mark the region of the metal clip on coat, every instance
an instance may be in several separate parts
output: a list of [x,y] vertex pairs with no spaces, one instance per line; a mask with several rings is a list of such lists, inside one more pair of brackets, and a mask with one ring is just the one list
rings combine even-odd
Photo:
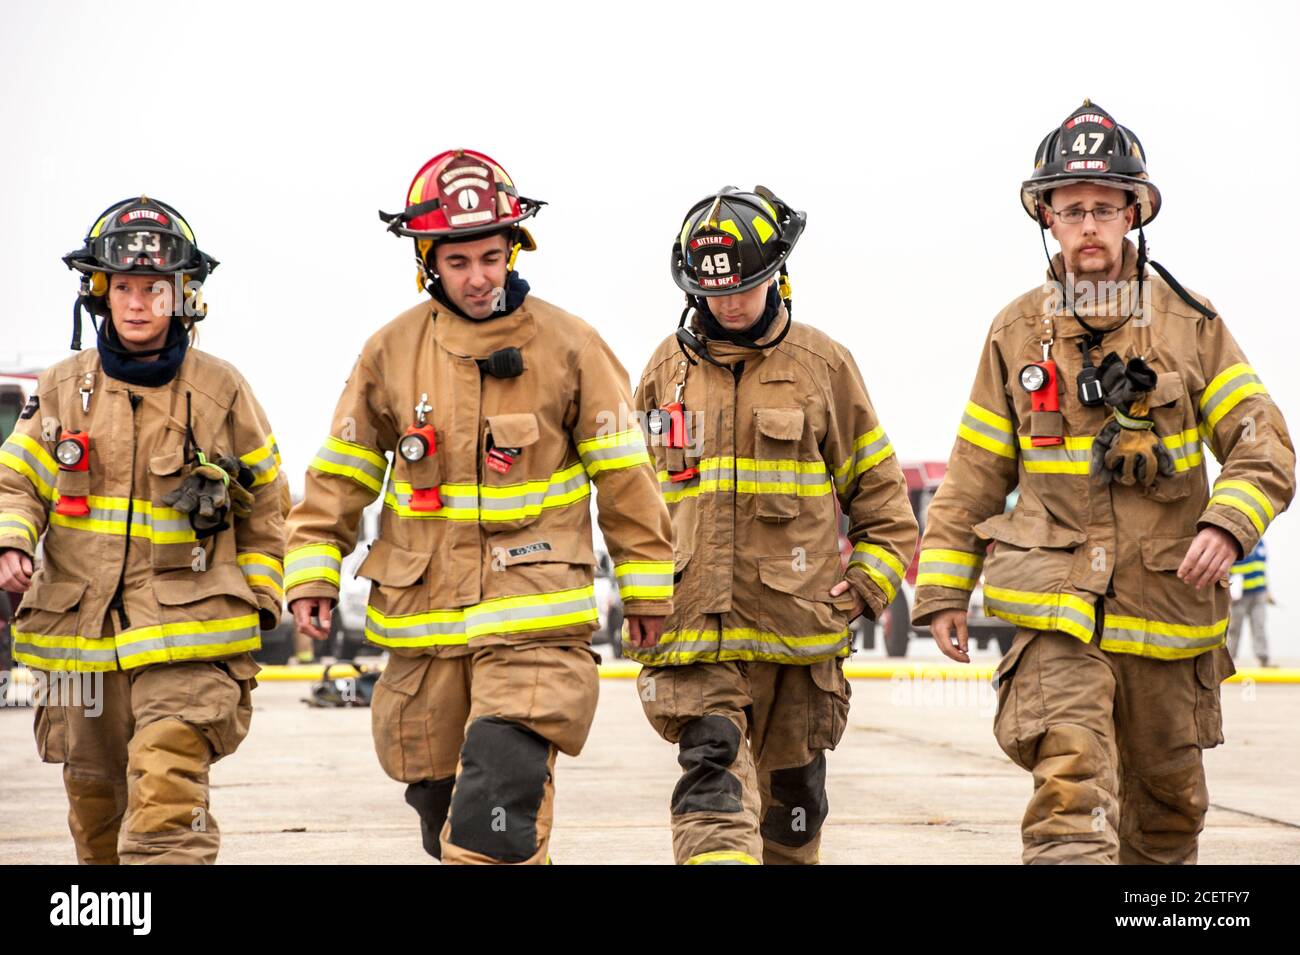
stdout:
[[[64,430],[56,446],[55,453],[61,471],[88,473],[90,437],[88,433],[75,430]],[[86,495],[77,496],[60,493],[55,509],[58,514],[71,517],[87,517],[90,512]]]

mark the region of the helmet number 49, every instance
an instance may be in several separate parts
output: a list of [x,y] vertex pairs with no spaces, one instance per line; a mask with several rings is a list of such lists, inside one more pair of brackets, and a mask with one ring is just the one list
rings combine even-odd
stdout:
[[[1106,136],[1101,133],[1079,133],[1073,143],[1071,150],[1076,153],[1083,154],[1096,154]],[[1088,148],[1085,139],[1090,137],[1093,141],[1091,149]]]
[[699,271],[707,275],[726,274],[731,271],[728,253],[721,252],[711,255],[703,255],[699,267]]

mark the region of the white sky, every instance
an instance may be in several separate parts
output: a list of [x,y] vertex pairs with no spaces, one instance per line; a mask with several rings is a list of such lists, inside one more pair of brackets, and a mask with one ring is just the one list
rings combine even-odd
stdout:
[[[367,334],[418,300],[410,242],[385,233],[375,209],[397,210],[419,165],[441,149],[471,145],[499,159],[525,194],[550,203],[530,225],[542,248],[518,263],[536,293],[596,324],[636,378],[654,345],[673,330],[683,300],[668,276],[669,245],[687,207],[722,184],[766,184],[810,218],[791,263],[797,318],[819,326],[854,350],[884,424],[901,458],[946,458],[989,320],[1009,300],[1042,280],[1044,263],[1036,229],[1016,200],[1040,139],[1088,95],[1140,136],[1165,207],[1147,234],[1153,255],[1189,287],[1210,296],[1285,413],[1300,422],[1295,279],[1300,192],[1285,180],[1300,156],[1300,72],[1294,52],[1300,17],[1296,3],[1103,3],[1067,6],[1040,2],[991,5],[925,3],[891,11],[829,3],[643,4],[636,14],[610,4],[364,4],[174,3],[159,5],[7,2],[0,12],[0,270],[0,362],[48,363],[66,355],[76,280],[60,261],[108,203],[143,191],[178,206],[221,267],[208,282],[201,347],[238,364],[271,416],[294,487],[323,435],[346,373]],[[1300,534],[1286,516],[1271,529],[1277,634],[1300,616],[1288,588],[1300,572]]]

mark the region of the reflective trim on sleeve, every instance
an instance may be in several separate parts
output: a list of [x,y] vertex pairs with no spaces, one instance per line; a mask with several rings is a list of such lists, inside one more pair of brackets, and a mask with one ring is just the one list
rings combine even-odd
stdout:
[[1231,507],[1245,514],[1252,522],[1259,534],[1263,534],[1267,526],[1273,520],[1275,513],[1266,495],[1254,485],[1242,480],[1220,479],[1215,484],[1207,507],[1218,504]]
[[652,562],[627,562],[615,565],[615,575],[618,585],[621,600],[626,601],[635,599],[656,600],[671,599],[673,592],[674,561],[654,561]]
[[577,443],[577,449],[588,475],[593,477],[604,471],[628,468],[650,463],[642,431],[639,427],[616,433],[590,438]]
[[893,454],[892,446],[882,427],[879,426],[855,439],[852,452],[834,471],[834,481],[837,493],[844,494],[856,478]]
[[272,435],[268,435],[263,445],[255,450],[239,457],[240,463],[249,468],[253,475],[253,488],[272,482],[279,473],[279,463],[278,448]]
[[859,542],[854,545],[848,568],[858,567],[865,571],[869,576],[885,594],[887,603],[892,603],[902,583],[902,579],[906,572],[906,568],[893,553],[880,546],[864,542]]
[[283,600],[284,586],[284,569],[282,563],[269,555],[253,552],[246,552],[237,555],[236,562],[250,587],[261,587],[271,590]]
[[946,549],[923,549],[919,556],[916,586],[937,586],[972,591],[979,578],[984,558],[983,554],[978,554]]
[[1250,366],[1243,362],[1228,367],[1213,378],[1203,391],[1199,404],[1200,417],[1211,432],[1219,421],[1243,400],[1251,395],[1268,393],[1261,380]]
[[24,516],[14,513],[0,513],[0,538],[10,534],[20,533],[27,538],[31,545],[36,546],[38,535],[35,525]]
[[308,467],[321,472],[349,478],[377,495],[382,489],[384,476],[387,470],[387,459],[376,450],[331,437],[327,438]]
[[313,544],[294,549],[287,553],[284,564],[284,586],[286,590],[305,583],[321,580],[339,587],[341,568],[341,553],[339,547],[329,544]]
[[1000,456],[1012,459],[1016,458],[1015,437],[1010,420],[972,402],[968,402],[961,420],[958,431],[958,437],[978,447]]
[[27,478],[42,499],[52,503],[55,496],[54,490],[58,468],[57,463],[41,444],[25,434],[13,433],[0,447],[0,465],[6,466]]

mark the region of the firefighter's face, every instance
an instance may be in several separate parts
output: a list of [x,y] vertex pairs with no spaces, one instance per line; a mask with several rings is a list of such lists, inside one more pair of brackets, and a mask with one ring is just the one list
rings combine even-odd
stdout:
[[125,348],[134,352],[161,347],[166,341],[173,308],[173,285],[166,276],[151,275],[109,274],[108,303],[114,327]]
[[448,298],[464,314],[476,319],[488,318],[505,307],[504,289],[508,271],[507,266],[509,251],[507,238],[501,234],[473,241],[437,245],[434,250],[434,264]]
[[[1095,184],[1074,184],[1053,189],[1045,214],[1050,230],[1060,244],[1068,273],[1077,276],[1117,281],[1122,265],[1123,236],[1132,228],[1137,207],[1129,205],[1133,196],[1124,190]],[[1086,215],[1081,223],[1073,224],[1063,222],[1057,214],[1069,210],[1094,210],[1121,209],[1117,217],[1108,221],[1098,221],[1094,215]]]
[[771,283],[765,283],[746,291],[727,295],[706,298],[709,310],[721,325],[730,331],[742,331],[754,325],[762,315],[765,307],[768,291]]

